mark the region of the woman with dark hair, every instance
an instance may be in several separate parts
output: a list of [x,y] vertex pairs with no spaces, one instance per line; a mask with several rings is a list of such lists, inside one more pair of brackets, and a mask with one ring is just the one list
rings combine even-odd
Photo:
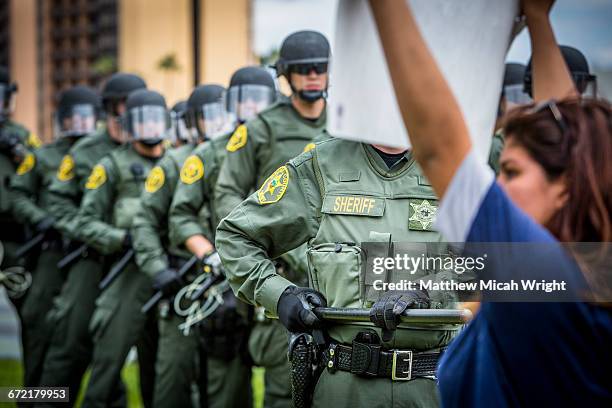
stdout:
[[[542,270],[532,272],[573,281],[576,289],[587,287],[586,282],[603,282],[604,286],[595,288],[602,296],[598,300],[609,301],[609,264],[603,271],[583,272],[556,243],[560,241],[581,241],[600,242],[604,248],[611,241],[612,179],[612,109],[606,101],[580,100],[556,42],[548,17],[554,0],[523,0],[522,5],[530,33],[533,53],[534,100],[546,102],[520,109],[507,118],[505,126],[506,145],[501,156],[501,173],[496,183],[492,171],[475,156],[464,119],[451,91],[425,44],[405,0],[370,0],[402,116],[411,139],[414,155],[442,201],[437,216],[437,227],[449,242],[522,242],[545,243],[548,251]],[[612,402],[612,380],[608,373],[608,362],[612,361],[612,312],[602,304],[582,302],[550,303],[498,303],[485,301],[476,317],[451,344],[443,357],[438,369],[441,398],[444,406],[609,406]],[[494,277],[507,278],[522,273],[512,263],[496,269]],[[548,98],[567,98],[559,103]]]

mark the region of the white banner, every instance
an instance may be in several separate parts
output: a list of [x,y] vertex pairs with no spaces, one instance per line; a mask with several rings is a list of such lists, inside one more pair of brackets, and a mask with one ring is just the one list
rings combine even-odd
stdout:
[[[482,159],[488,156],[502,85],[505,57],[513,36],[515,17],[518,13],[518,0],[408,0],[422,34],[455,95],[463,112],[473,141]],[[339,0],[334,48],[332,54],[332,74],[328,114],[328,129],[333,136],[396,147],[408,147],[409,143],[396,101],[384,55],[367,0]]]

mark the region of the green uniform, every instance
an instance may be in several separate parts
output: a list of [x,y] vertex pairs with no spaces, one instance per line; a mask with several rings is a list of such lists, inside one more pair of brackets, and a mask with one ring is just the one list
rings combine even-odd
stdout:
[[[194,235],[202,235],[214,243],[214,232],[218,223],[214,209],[213,191],[221,166],[226,155],[225,147],[230,137],[229,134],[199,145],[183,166],[170,211],[170,220],[171,242],[178,247],[183,247],[186,240]],[[244,356],[244,341],[246,336],[245,327],[230,327],[231,318],[226,319],[222,316],[217,316],[217,321],[222,321],[225,327],[214,329],[208,324],[212,317],[203,322],[204,343],[207,365],[207,408],[242,407],[250,405],[250,393],[244,391],[250,389],[250,364],[246,364]],[[219,313],[228,309],[217,309]],[[228,310],[230,314],[236,311]]]
[[[141,206],[134,219],[132,230],[136,261],[140,270],[152,279],[159,273],[170,267],[178,269],[181,262],[185,262],[189,254],[170,245],[168,237],[168,212],[178,179],[181,165],[193,149],[193,145],[187,144],[168,151],[149,174],[141,198]],[[197,331],[192,330],[187,337],[177,327],[182,321],[169,309],[168,300],[161,300],[163,305],[159,310],[165,310],[158,319],[159,338],[155,372],[155,380],[153,406],[160,407],[191,407],[191,386],[196,380],[198,348]]]
[[[56,266],[63,253],[61,236],[56,231],[49,231],[40,247],[27,254],[33,266],[33,283],[22,305],[22,335],[24,359],[24,385],[29,386],[39,385],[45,353],[52,329],[47,323],[45,317],[52,304],[53,298],[59,294],[64,276]],[[10,183],[13,193],[13,212],[18,222],[34,226],[49,216],[49,188],[62,158],[73,144],[73,140],[63,138],[27,154]]]
[[[16,259],[15,252],[20,245],[24,243],[26,236],[24,226],[16,221],[13,216],[12,209],[12,193],[10,187],[10,180],[14,173],[18,164],[9,152],[5,151],[0,151],[0,240],[3,246],[4,254],[0,267],[5,268],[10,266],[23,264],[22,260]],[[36,135],[30,132],[23,126],[11,120],[6,120],[0,127],[0,132],[9,132],[17,135],[23,146],[32,151],[41,145],[40,141]],[[11,299],[20,313],[22,299]]]
[[[67,272],[66,281],[48,316],[49,321],[53,328],[50,345],[45,360],[41,382],[45,386],[69,386],[70,395],[77,395],[82,377],[91,359],[93,345],[88,328],[99,291],[98,285],[103,273],[103,257],[95,250],[89,249],[86,255],[78,260]],[[56,221],[56,227],[65,236],[72,240],[71,249],[76,249],[81,243],[82,239],[79,227],[79,208],[85,189],[85,185],[94,165],[109,153],[121,145],[113,141],[104,127],[76,142],[65,156],[49,188],[49,208]]]
[[[264,307],[275,315],[280,294],[292,283],[276,273],[272,259],[304,243],[308,243],[309,277],[312,287],[322,293],[331,307],[369,307],[371,303],[363,293],[368,293],[361,284],[361,241],[385,242],[392,254],[395,242],[438,242],[441,238],[432,228],[431,214],[438,205],[433,191],[409,153],[390,169],[370,145],[338,139],[317,143],[314,149],[299,156],[280,168],[253,194],[222,221],[217,231],[217,246],[234,292],[242,299]],[[362,378],[347,372],[326,370],[322,374],[315,389],[313,407],[437,406],[438,402],[435,380],[417,377],[410,381],[394,381],[384,378]],[[446,345],[454,335],[455,327],[440,327],[435,329],[417,330],[400,325],[391,341],[386,347],[419,351],[438,350]],[[365,328],[374,328],[371,323],[330,326],[327,332],[335,342],[350,345],[356,334]],[[443,292],[437,300],[432,300],[432,307],[443,307],[446,298]],[[424,274],[416,273],[414,279],[422,278]]]
[[[302,117],[291,104],[289,100],[284,100],[273,105],[259,114],[256,118],[244,125],[238,127],[227,144],[228,153],[220,172],[215,192],[216,211],[219,219],[225,217],[281,165],[312,146],[312,140],[323,132],[326,122],[325,110],[317,120],[309,120]],[[289,377],[289,367],[285,352],[287,340],[284,329],[278,322],[271,320],[264,320],[253,327],[249,341],[249,350],[255,364],[266,368],[265,377],[266,386],[264,400],[267,407],[285,407],[291,405]],[[305,259],[303,251],[298,250],[289,254],[283,254],[284,268],[291,276],[292,280],[304,280]]]
[[[153,293],[151,278],[140,271],[132,258],[122,272],[96,300],[96,307],[90,323],[90,329],[93,335],[94,345],[91,367],[91,379],[85,392],[84,407],[103,407],[108,405],[120,380],[120,371],[131,347],[136,344],[138,352],[141,392],[146,407],[151,406],[153,395],[154,369],[157,341],[157,327],[153,312],[146,316],[139,310]],[[140,197],[148,174],[158,159],[143,157],[137,153],[132,144],[127,144],[111,152],[94,167],[87,181],[79,213],[80,234],[86,244],[115,261],[129,249],[125,244],[134,218],[140,207]]]
[[495,133],[492,140],[492,144],[490,149],[488,161],[489,166],[494,170],[496,177],[500,171],[500,156],[504,146],[504,137],[501,130]]

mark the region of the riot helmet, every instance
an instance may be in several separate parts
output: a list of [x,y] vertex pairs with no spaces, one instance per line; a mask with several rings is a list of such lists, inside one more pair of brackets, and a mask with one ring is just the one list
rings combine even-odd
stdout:
[[[596,76],[591,74],[589,68],[588,63],[584,55],[577,49],[573,47],[560,45],[559,47],[563,57],[567,65],[575,85],[579,93],[584,96],[597,97],[597,85]],[[526,68],[524,80],[524,88],[526,93],[532,96],[532,59],[530,58]]]
[[82,137],[94,131],[101,112],[101,99],[97,92],[88,87],[79,85],[70,88],[60,93],[58,100],[58,104],[57,111],[55,115],[55,131],[56,137]]
[[188,128],[186,123],[187,103],[186,101],[179,101],[171,108],[170,113],[171,122],[170,137],[171,144],[175,144],[179,141],[184,142],[193,142],[192,134]]
[[122,119],[122,128],[128,135],[128,140],[137,141],[150,146],[156,145],[168,138],[170,126],[170,116],[167,110],[165,99],[162,95],[155,91],[144,89],[139,89],[129,94],[126,103],[126,109]]
[[330,46],[328,41],[324,35],[318,32],[306,30],[296,32],[290,35],[284,40],[280,50],[280,55],[278,60],[275,65],[278,76],[285,76],[291,86],[292,92],[306,102],[314,102],[319,99],[327,97],[327,83],[323,89],[313,90],[297,90],[291,80],[291,73],[296,73],[302,75],[307,75],[314,70],[318,74],[323,74],[328,72],[328,68],[330,57]]
[[186,118],[187,127],[192,130],[194,136],[203,140],[215,138],[229,131],[224,96],[225,92],[225,88],[219,85],[211,84],[196,86],[187,101],[187,113]]
[[146,89],[147,86],[144,80],[139,76],[132,74],[119,72],[112,75],[105,83],[102,88],[102,100],[105,112],[106,112],[113,116],[120,116],[124,113],[120,111],[119,105],[126,101],[127,97],[134,91],[140,89]]
[[227,109],[231,122],[236,122],[243,123],[257,116],[257,114],[274,102],[276,98],[276,87],[274,79],[264,67],[248,66],[239,69],[232,75],[226,97],[227,103]]
[[2,123],[9,119],[10,115],[13,113],[15,105],[15,94],[18,88],[16,83],[11,82],[9,70],[5,66],[0,66],[0,123]]

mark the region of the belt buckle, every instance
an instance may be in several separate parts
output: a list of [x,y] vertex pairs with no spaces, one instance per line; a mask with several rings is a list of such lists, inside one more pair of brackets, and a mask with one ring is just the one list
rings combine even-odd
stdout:
[[[392,380],[409,381],[412,377],[412,368],[413,352],[411,351],[393,350],[392,372],[391,374]],[[404,370],[406,363],[408,367],[407,371]]]

